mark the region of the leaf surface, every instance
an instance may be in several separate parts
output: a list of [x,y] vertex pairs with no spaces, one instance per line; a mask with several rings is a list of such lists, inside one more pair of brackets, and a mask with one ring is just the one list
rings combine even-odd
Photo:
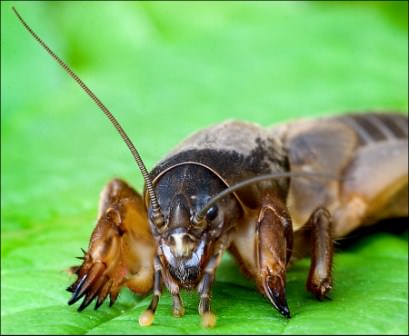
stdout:
[[2,69],[1,178],[1,334],[277,334],[408,334],[408,230],[403,233],[377,232],[336,253],[334,271],[335,287],[330,301],[317,302],[304,290],[310,261],[301,260],[288,273],[287,295],[293,318],[283,319],[239,271],[235,261],[226,255],[218,272],[213,292],[212,306],[217,316],[217,327],[209,330],[202,329],[197,311],[198,297],[192,293],[183,293],[187,314],[179,320],[171,315],[171,300],[168,292],[162,296],[153,327],[141,329],[136,321],[148,304],[150,297],[137,297],[125,289],[112,309],[105,303],[97,312],[90,308],[81,313],[66,304],[70,295],[64,290],[73,280],[63,271],[76,262],[81,247],[86,248],[94,224],[100,190],[113,177],[122,177],[141,191],[142,179],[127,149],[105,117],[20,26],[10,8],[13,4],[39,34],[80,76],[115,114],[137,146],[147,166],[151,168],[175,145],[192,132],[208,125],[232,118],[257,122],[266,126],[285,120],[359,110],[377,109],[408,111],[407,3],[340,4],[296,2],[183,3],[149,2],[58,3],[2,1],[1,5]]

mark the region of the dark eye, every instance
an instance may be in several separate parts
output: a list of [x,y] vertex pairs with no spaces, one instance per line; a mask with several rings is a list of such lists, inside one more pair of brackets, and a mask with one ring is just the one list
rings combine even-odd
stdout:
[[206,218],[208,221],[212,221],[213,220],[217,217],[218,213],[218,209],[217,206],[212,206],[214,207],[209,208],[206,214]]

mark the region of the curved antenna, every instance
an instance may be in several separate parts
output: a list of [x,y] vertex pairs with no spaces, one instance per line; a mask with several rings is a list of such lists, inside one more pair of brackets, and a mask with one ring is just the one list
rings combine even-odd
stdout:
[[156,226],[160,227],[164,224],[164,220],[148,173],[146,168],[138,152],[131,141],[128,136],[112,113],[108,109],[80,78],[71,70],[69,66],[64,63],[30,27],[24,20],[13,6],[12,9],[21,23],[26,29],[39,43],[55,61],[57,61],[62,68],[67,72],[69,76],[75,80],[79,85],[97,105],[108,118],[120,135],[128,147],[132,154],[143,176],[150,199],[153,212],[153,221]]
[[193,221],[195,224],[199,224],[203,221],[208,210],[218,201],[224,197],[246,186],[262,181],[282,178],[295,177],[314,177],[330,179],[341,179],[343,178],[328,174],[320,173],[298,172],[286,172],[282,173],[274,173],[257,176],[240,182],[224,190],[209,200],[198,213],[194,216]]

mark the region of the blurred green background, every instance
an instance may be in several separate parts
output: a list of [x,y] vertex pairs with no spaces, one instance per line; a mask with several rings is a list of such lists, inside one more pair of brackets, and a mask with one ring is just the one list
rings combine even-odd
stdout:
[[112,177],[122,177],[141,191],[142,179],[129,152],[114,129],[91,101],[23,29],[10,9],[13,4],[33,28],[80,76],[115,114],[138,148],[148,168],[152,168],[171,148],[193,131],[226,119],[243,119],[266,125],[294,118],[373,110],[408,112],[408,29],[407,2],[61,2],[25,2],[1,1],[1,328],[1,333],[122,333],[270,333],[280,334],[373,333],[408,334],[408,235],[380,232],[339,251],[335,260],[333,301],[317,302],[304,290],[309,261],[303,260],[289,272],[287,293],[294,318],[285,321],[240,273],[232,260],[226,257],[217,273],[213,304],[218,320],[217,328],[210,330],[200,329],[196,295],[184,293],[187,315],[181,319],[171,317],[171,302],[168,294],[163,294],[153,328],[140,329],[136,319],[149,302],[149,298],[136,298],[125,290],[111,310],[105,305],[95,312],[90,308],[80,314],[66,304],[70,294],[64,291],[71,279],[62,271],[74,263],[81,247],[86,247],[95,221],[99,192]]

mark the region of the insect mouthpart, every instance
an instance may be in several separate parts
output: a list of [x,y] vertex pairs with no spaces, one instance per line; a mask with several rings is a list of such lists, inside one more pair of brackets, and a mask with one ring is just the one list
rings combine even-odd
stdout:
[[176,230],[171,234],[169,235],[167,239],[162,239],[161,249],[169,267],[169,271],[173,278],[179,280],[185,288],[192,288],[200,279],[201,273],[201,266],[202,266],[205,253],[206,239],[197,239],[185,231],[180,230]]
[[183,257],[187,258],[191,256],[193,250],[197,244],[197,239],[190,234],[183,230],[177,230],[168,236],[167,243],[174,257]]

